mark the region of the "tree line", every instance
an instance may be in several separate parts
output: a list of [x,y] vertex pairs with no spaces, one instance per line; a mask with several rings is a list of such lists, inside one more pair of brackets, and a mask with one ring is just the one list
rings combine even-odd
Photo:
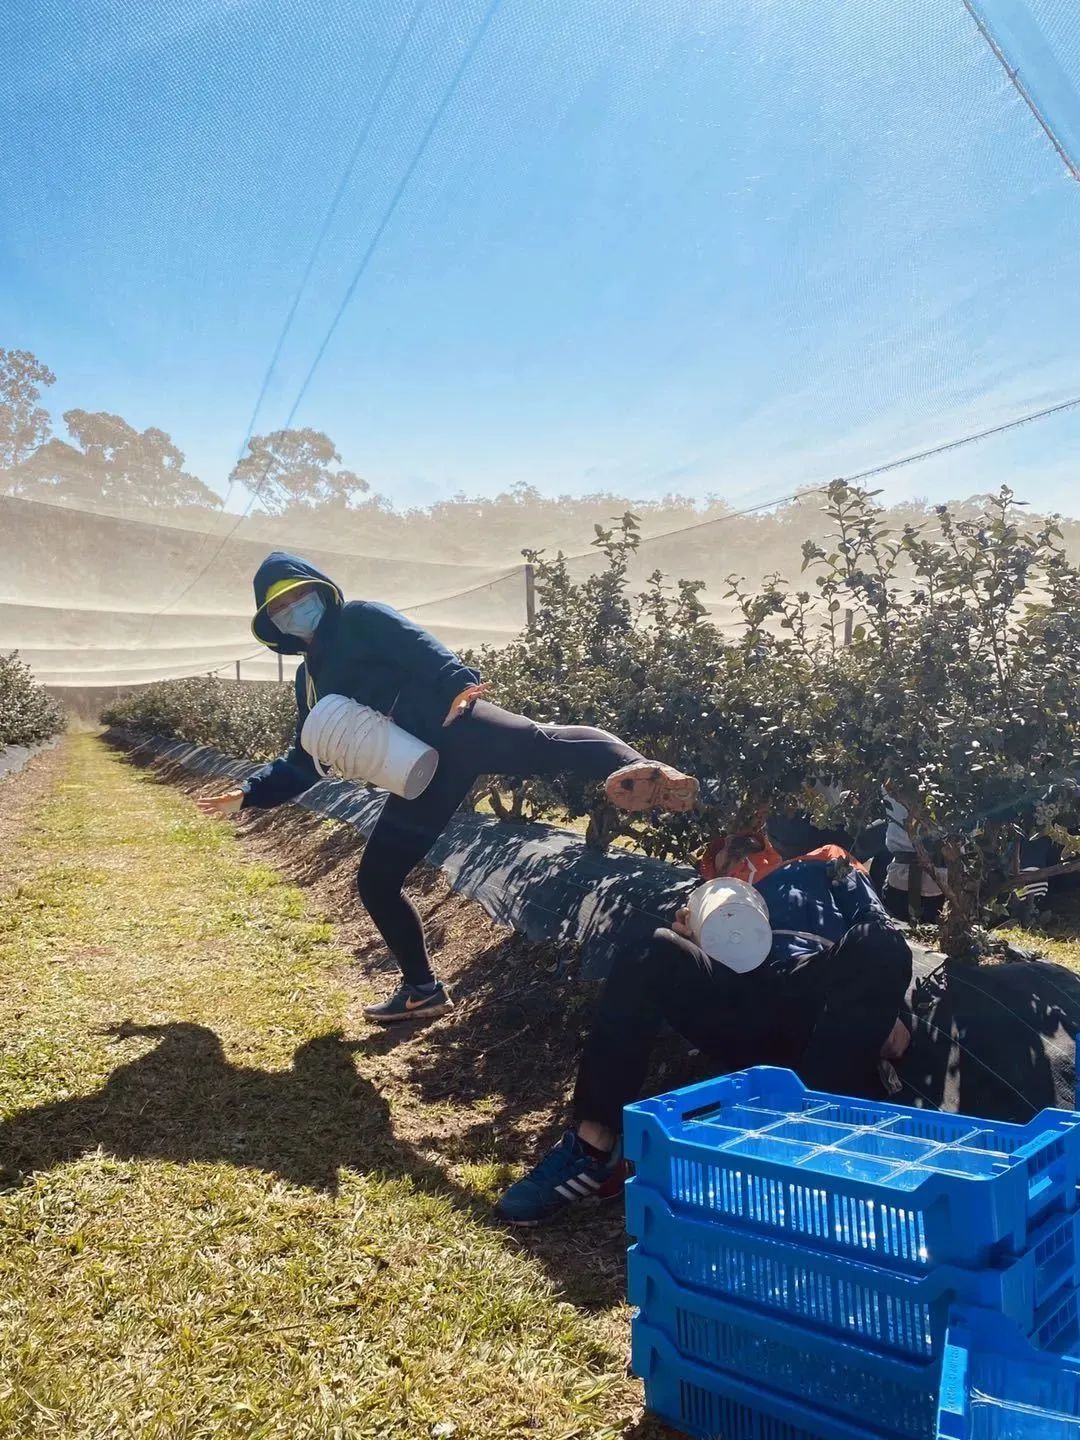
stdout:
[[[55,436],[50,412],[40,403],[43,391],[57,382],[54,372],[31,351],[0,348],[0,494],[73,503],[94,501],[177,511],[187,508],[221,509],[222,497],[185,468],[185,455],[166,432],[154,426],[139,430],[122,417],[107,411],[66,410],[62,416],[67,438]],[[350,504],[369,490],[367,481],[342,465],[341,457],[328,435],[306,427],[253,436],[229,480],[258,492],[260,504],[272,515],[294,508]]]
[[[641,502],[607,491],[580,496],[543,493],[535,486],[510,480],[497,495],[474,496],[461,492],[423,508],[397,509],[354,469],[347,468],[331,436],[311,428],[292,428],[252,436],[229,481],[257,498],[255,526],[271,542],[298,549],[308,546],[476,565],[511,565],[526,548],[573,555],[589,548],[581,538],[631,508],[640,520],[642,544],[629,563],[633,579],[644,584],[652,569],[704,577],[714,597],[728,571],[738,567],[758,582],[772,573],[797,573],[804,539],[825,540],[826,526],[820,490],[811,488],[790,502],[763,513],[741,514],[718,493],[697,497],[675,494]],[[155,426],[140,430],[112,412],[69,409],[56,421],[42,402],[57,377],[31,351],[0,348],[0,493],[204,529],[222,512],[222,497],[187,469],[184,453],[167,432]],[[922,524],[933,517],[933,506],[921,501],[905,501],[884,511],[893,528]],[[1070,556],[1080,559],[1080,521],[1061,521],[1063,543]],[[980,512],[985,496],[953,501],[956,517],[970,519]]]

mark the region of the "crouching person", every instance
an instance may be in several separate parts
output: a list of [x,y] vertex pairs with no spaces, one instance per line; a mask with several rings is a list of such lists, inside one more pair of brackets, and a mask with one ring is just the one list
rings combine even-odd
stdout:
[[708,1056],[719,1075],[761,1063],[793,1068],[809,1087],[866,1098],[882,1096],[881,1060],[900,1059],[910,1041],[905,998],[912,972],[911,950],[883,907],[862,867],[834,845],[805,854],[786,848],[779,833],[766,837],[777,861],[752,887],[768,909],[761,963],[746,970],[746,924],[711,929],[707,954],[692,927],[690,912],[681,909],[670,929],[657,930],[647,951],[620,953],[602,990],[579,1069],[574,1095],[572,1125],[558,1145],[500,1198],[497,1213],[510,1224],[533,1225],[547,1220],[581,1200],[615,1198],[622,1190],[621,1119],[623,1106],[639,1098],[657,1036],[665,1023]]

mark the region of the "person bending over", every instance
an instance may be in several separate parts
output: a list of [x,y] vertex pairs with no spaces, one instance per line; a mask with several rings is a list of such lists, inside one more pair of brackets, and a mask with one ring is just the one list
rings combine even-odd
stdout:
[[273,651],[303,656],[294,680],[299,723],[287,754],[256,771],[240,788],[198,801],[203,813],[218,814],[275,806],[298,796],[322,778],[300,742],[303,721],[320,696],[344,695],[385,715],[438,752],[439,766],[429,786],[412,802],[390,794],[363,853],[358,873],[359,895],[402,971],[402,983],[387,1001],[364,1008],[369,1019],[382,1023],[440,1015],[453,1005],[448,991],[434,976],[418,911],[402,890],[407,877],[430,849],[480,775],[540,776],[569,771],[606,784],[607,799],[626,810],[690,810],[697,800],[698,781],[670,767],[646,760],[635,749],[603,730],[580,726],[544,726],[485,701],[480,677],[434,637],[387,605],[370,601],[346,601],[337,585],[315,567],[296,556],[274,551],[261,563],[254,577],[256,612],[251,627],[257,639]]
[[905,999],[912,972],[911,948],[884,909],[863,868],[835,845],[799,855],[798,837],[782,836],[779,823],[761,843],[747,847],[738,836],[728,852],[711,857],[715,874],[745,877],[750,853],[757,859],[755,888],[766,904],[773,933],[769,955],[758,968],[739,974],[695,944],[686,909],[679,911],[671,928],[657,930],[647,951],[621,951],[602,989],[578,1071],[573,1100],[573,1126],[554,1149],[499,1199],[496,1212],[509,1223],[530,1226],[549,1219],[579,1200],[613,1198],[621,1193],[623,1174],[620,1143],[622,1108],[639,1097],[655,1042],[664,1022],[708,1056],[719,1075],[762,1063],[793,1068],[810,1088],[863,1097],[882,1097],[881,1059],[900,1059],[910,1040]]

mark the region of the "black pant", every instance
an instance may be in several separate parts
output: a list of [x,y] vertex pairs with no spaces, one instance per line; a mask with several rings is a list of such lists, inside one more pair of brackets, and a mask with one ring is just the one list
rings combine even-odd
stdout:
[[[909,891],[886,885],[882,892],[882,901],[888,913],[897,919],[908,922],[913,920],[911,912]],[[920,896],[921,920],[926,923],[936,921],[940,916],[945,904],[944,895]]]
[[876,1073],[879,1055],[904,1002],[912,967],[911,952],[901,933],[881,922],[855,926],[835,945],[793,971],[779,973],[767,964],[745,975],[736,974],[672,931],[658,930],[648,952],[620,954],[603,988],[580,1066],[574,1097],[574,1123],[591,1120],[619,1132],[623,1106],[638,1098],[661,1024],[666,1023],[715,1061],[716,1073],[728,1073],[750,1065],[769,1064],[790,1067],[812,1088],[865,1097],[881,1093]]
[[420,916],[402,889],[409,873],[422,860],[481,775],[539,776],[570,772],[601,782],[622,766],[642,758],[636,751],[609,733],[588,726],[544,726],[480,700],[471,710],[443,731],[438,743],[439,767],[429,787],[413,802],[390,795],[363,854],[357,877],[359,895],[408,982],[419,985],[433,979]]

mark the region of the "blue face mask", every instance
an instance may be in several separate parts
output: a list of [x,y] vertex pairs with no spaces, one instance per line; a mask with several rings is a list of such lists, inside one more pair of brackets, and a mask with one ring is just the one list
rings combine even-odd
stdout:
[[280,632],[308,642],[312,639],[326,609],[324,600],[318,594],[309,594],[294,602],[281,610],[272,618],[272,622]]

